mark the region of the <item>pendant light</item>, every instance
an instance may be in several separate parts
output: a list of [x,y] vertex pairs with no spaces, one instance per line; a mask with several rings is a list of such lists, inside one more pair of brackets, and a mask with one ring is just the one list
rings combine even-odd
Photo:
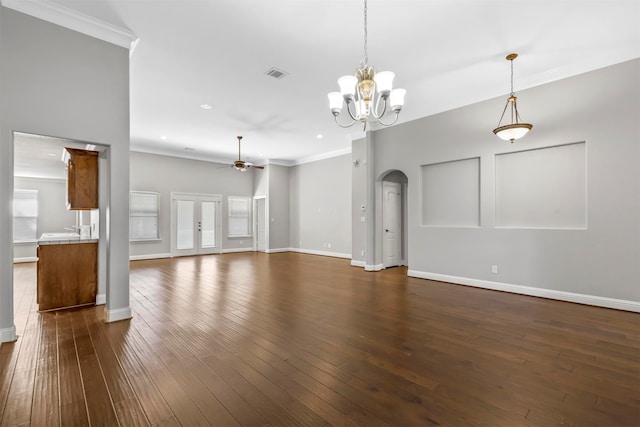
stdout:
[[[506,58],[511,63],[511,91],[497,127],[492,132],[504,140],[509,140],[511,143],[527,134],[531,130],[533,126],[532,124],[524,123],[520,122],[520,117],[517,108],[517,98],[515,95],[513,88],[513,61],[517,58],[518,54],[516,53],[512,53],[506,56]],[[511,124],[501,125],[502,121],[507,110],[508,107],[510,110]]]

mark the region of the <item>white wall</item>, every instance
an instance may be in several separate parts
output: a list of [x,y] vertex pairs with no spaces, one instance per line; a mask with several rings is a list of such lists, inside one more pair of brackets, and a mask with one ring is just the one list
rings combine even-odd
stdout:
[[[535,126],[530,134],[512,144],[498,139],[491,131],[504,105],[506,96],[374,132],[376,177],[390,169],[399,169],[407,175],[409,196],[409,270],[413,275],[539,295],[638,310],[640,300],[640,139],[640,59],[621,64],[523,91],[518,93],[519,109],[524,119]],[[514,229],[496,228],[494,157],[499,154],[578,142],[586,141],[587,229]],[[466,159],[480,157],[480,227],[421,226],[421,165]],[[551,172],[543,168],[534,172],[542,176]],[[492,265],[498,266],[498,274],[491,274]],[[354,194],[354,199],[361,199],[362,194]],[[353,242],[358,248],[362,242]]]
[[160,241],[130,242],[130,256],[135,259],[153,257],[169,256],[171,252],[170,237],[170,226],[171,192],[177,192],[222,195],[222,250],[245,248],[250,251],[253,246],[253,240],[249,238],[240,239],[227,237],[228,223],[227,206],[227,196],[238,196],[253,197],[254,170],[250,169],[244,173],[222,164],[174,157],[135,152],[131,152],[131,180],[130,187],[132,191],[150,191],[160,193]]
[[15,338],[15,328],[13,323],[12,220],[10,205],[14,186],[13,169],[13,131],[60,137],[107,145],[111,169],[108,198],[109,208],[109,225],[104,232],[104,243],[108,238],[109,252],[107,267],[108,272],[106,317],[108,321],[129,317],[128,219],[129,157],[129,61],[128,50],[25,15],[0,6],[0,148],[0,342]]
[[340,156],[299,165],[289,168],[290,220],[290,247],[305,252],[345,257],[351,258],[351,197],[352,165],[351,154]]

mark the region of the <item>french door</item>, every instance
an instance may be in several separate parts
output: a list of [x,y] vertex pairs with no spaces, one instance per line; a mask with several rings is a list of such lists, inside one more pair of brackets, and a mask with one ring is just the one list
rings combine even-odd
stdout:
[[214,195],[206,195],[182,193],[172,193],[172,211],[171,215],[172,243],[172,256],[180,256],[221,253],[221,197]]

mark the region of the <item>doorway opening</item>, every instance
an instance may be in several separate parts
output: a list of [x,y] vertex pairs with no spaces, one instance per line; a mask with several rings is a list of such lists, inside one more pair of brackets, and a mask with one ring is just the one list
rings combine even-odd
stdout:
[[391,170],[382,177],[382,205],[381,226],[383,268],[408,265],[407,202],[407,196],[408,178],[404,173],[398,170]]
[[[108,290],[107,281],[110,260],[108,250],[110,236],[107,225],[107,213],[110,209],[109,186],[111,159],[110,145],[67,138],[13,131],[14,156],[13,161],[13,174],[14,226],[12,232],[14,263],[37,262],[38,241],[44,234],[57,235],[61,238],[78,235],[84,238],[97,239],[98,245],[96,305],[106,304]],[[67,170],[69,157],[67,148],[98,152],[98,207],[93,209],[73,210],[67,207],[66,201],[68,194],[68,174]],[[31,200],[19,199],[20,192],[35,195]]]

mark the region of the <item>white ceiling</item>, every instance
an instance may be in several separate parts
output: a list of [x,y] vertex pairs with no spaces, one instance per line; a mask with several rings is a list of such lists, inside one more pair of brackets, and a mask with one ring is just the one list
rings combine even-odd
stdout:
[[87,149],[100,152],[104,150],[104,146],[89,145],[85,142],[74,140],[14,132],[14,176],[22,177],[66,180],[66,164],[63,156],[66,151],[64,147],[82,149]]
[[[363,0],[302,0],[54,0],[58,4],[127,29],[140,37],[131,59],[131,150],[196,158],[233,160],[237,155],[236,135],[243,135],[243,157],[258,164],[269,161],[290,165],[334,152],[347,152],[359,128],[342,129],[336,126],[328,109],[326,94],[337,89],[337,77],[354,72],[363,55]],[[369,0],[369,62],[380,71],[389,70],[396,72],[395,86],[407,89],[407,97],[400,123],[498,96],[506,97],[509,91],[509,64],[503,57],[512,51],[521,54],[514,64],[516,91],[640,57],[640,0],[579,1],[575,0]],[[272,66],[291,73],[279,81],[263,74]],[[496,122],[487,123],[488,133],[496,124],[501,111],[495,110]],[[526,99],[520,99],[522,114],[526,121]],[[201,103],[214,106],[209,111],[200,108]]]

